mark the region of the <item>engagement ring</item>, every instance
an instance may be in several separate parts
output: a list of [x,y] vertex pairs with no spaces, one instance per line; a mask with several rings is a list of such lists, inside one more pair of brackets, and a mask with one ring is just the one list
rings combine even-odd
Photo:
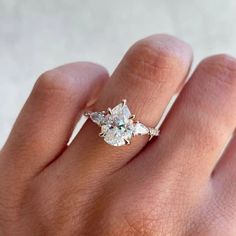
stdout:
[[116,106],[112,109],[108,107],[107,111],[95,112],[85,112],[84,115],[92,120],[92,121],[102,128],[99,136],[103,138],[105,142],[113,146],[121,146],[125,145],[130,144],[132,137],[139,135],[149,135],[149,140],[155,136],[158,136],[159,130],[155,128],[151,128],[147,127],[143,124],[135,119],[135,115],[132,115],[128,107],[125,98],[121,103]]

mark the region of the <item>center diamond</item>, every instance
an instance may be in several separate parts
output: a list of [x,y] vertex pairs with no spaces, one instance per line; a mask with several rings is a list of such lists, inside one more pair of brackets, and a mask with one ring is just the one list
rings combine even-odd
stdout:
[[133,119],[134,117],[132,116],[130,111],[124,100],[123,102],[114,107],[113,109],[109,109],[107,113],[103,112],[93,112],[90,116],[93,122],[97,123],[101,127],[101,131],[100,136],[104,138],[104,141],[111,145],[116,146],[120,146],[125,145],[130,143],[130,139],[134,136],[137,135],[141,135],[148,134],[149,130],[142,124],[138,122],[134,122]]
[[132,137],[133,131],[133,120],[129,118],[131,118],[131,113],[127,105],[123,103],[120,103],[115,107],[105,116],[106,122],[102,125],[102,129],[101,131],[104,138],[104,141],[111,145],[116,146],[121,146],[127,144]]

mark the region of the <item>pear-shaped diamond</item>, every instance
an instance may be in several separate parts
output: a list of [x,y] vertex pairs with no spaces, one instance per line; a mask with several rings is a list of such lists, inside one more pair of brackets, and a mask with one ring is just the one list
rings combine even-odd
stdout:
[[93,122],[99,125],[102,125],[105,121],[106,120],[105,115],[103,112],[94,112],[90,114],[90,117]]
[[139,122],[138,122],[134,124],[134,129],[133,134],[136,135],[144,135],[149,133],[149,130],[146,126]]
[[127,105],[122,103],[119,104],[112,109],[111,112],[113,117],[121,118],[126,121],[131,117],[131,113]]
[[132,131],[130,129],[115,127],[111,127],[113,128],[108,129],[105,134],[104,137],[104,141],[111,145],[116,146],[121,146],[127,144],[132,137]]
[[100,122],[101,125],[102,123],[101,130],[102,136],[104,137],[104,141],[111,145],[116,146],[121,146],[127,144],[132,137],[133,133],[133,121],[130,119],[131,113],[127,105],[123,103],[120,103],[112,109],[109,113],[104,116],[104,114],[103,114],[105,122],[104,123]]

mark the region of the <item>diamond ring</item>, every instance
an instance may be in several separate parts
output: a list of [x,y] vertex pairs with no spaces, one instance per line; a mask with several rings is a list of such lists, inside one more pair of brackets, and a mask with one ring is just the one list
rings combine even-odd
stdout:
[[105,142],[113,146],[121,146],[125,145],[130,144],[132,137],[139,135],[149,135],[149,140],[155,136],[159,136],[159,130],[155,128],[151,128],[147,127],[143,124],[135,119],[135,115],[132,115],[128,107],[125,98],[123,101],[113,108],[108,108],[107,111],[95,112],[85,112],[84,115],[89,118],[95,123],[101,127],[101,131],[99,135],[101,137],[103,137]]

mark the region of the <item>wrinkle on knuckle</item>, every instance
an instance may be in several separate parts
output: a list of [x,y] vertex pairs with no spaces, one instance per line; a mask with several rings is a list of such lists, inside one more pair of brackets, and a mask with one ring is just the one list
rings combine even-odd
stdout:
[[47,96],[57,97],[60,99],[66,100],[70,100],[76,94],[75,91],[75,78],[70,77],[63,73],[58,69],[54,69],[43,73],[38,79],[35,84],[33,91],[34,95],[35,95],[40,98],[49,97]]
[[160,84],[165,84],[168,80],[171,75],[175,73],[179,73],[183,68],[182,60],[168,49],[157,48],[150,44],[141,41],[134,44],[128,52],[126,56],[125,64],[123,64],[125,69],[125,73],[126,73],[136,79],[148,80],[155,83]]
[[[77,224],[77,227],[81,226],[84,220],[85,216],[83,210],[88,209],[91,202],[88,197],[84,196],[84,189],[73,186],[69,187],[69,188],[63,185],[58,189],[52,189],[47,185],[39,184],[39,187],[33,187],[34,191],[34,195],[30,197],[32,199],[32,204],[35,206],[36,214],[40,216],[43,216],[42,221],[46,226],[48,221],[54,224],[67,225],[71,225],[72,229],[76,226],[73,224]],[[71,217],[76,219],[74,223],[70,221]],[[45,196],[45,192],[48,194]]]
[[221,87],[223,85],[231,89],[235,90],[236,88],[236,59],[230,56],[225,54],[220,54],[222,55],[218,55],[210,57],[206,59],[201,62],[199,68],[205,73],[209,75],[210,75],[210,77],[214,78],[216,82],[220,84]]
[[0,203],[0,223],[7,223],[11,222],[12,223],[17,222],[17,221],[19,218],[19,213],[21,210],[20,202],[22,201],[21,196],[18,200],[18,195],[16,192],[16,196],[12,196],[11,192],[10,194],[9,192],[10,197],[7,195],[3,193],[3,195],[1,192]]
[[[158,214],[158,216],[156,212],[155,216],[152,212],[151,214],[147,213],[139,213],[135,215],[123,216],[123,224],[122,228],[125,235],[165,235],[174,231],[182,232],[177,225],[180,223],[171,216],[169,215]],[[175,234],[178,235],[182,235],[180,234]]]
[[[151,217],[148,218],[150,219],[146,219],[146,217],[142,216],[132,215],[128,215],[126,214],[119,218],[122,218],[122,221],[116,224],[119,226],[119,234],[124,235],[153,235],[153,234],[155,231],[153,227],[155,220],[151,219]],[[112,226],[115,228],[117,227]]]
[[216,126],[217,122],[223,124],[217,128],[214,127],[214,132],[218,132],[220,138],[223,135],[227,135],[223,131],[225,128],[234,127],[235,125],[236,110],[232,108],[234,108],[236,104],[236,59],[226,55],[216,55],[218,56],[213,56],[206,59],[201,62],[196,71],[194,76],[193,81],[195,88],[194,92],[199,95],[189,99],[193,102],[190,104],[193,105],[198,113],[197,117],[201,120],[206,122],[204,124],[207,131],[209,131],[212,126]]

